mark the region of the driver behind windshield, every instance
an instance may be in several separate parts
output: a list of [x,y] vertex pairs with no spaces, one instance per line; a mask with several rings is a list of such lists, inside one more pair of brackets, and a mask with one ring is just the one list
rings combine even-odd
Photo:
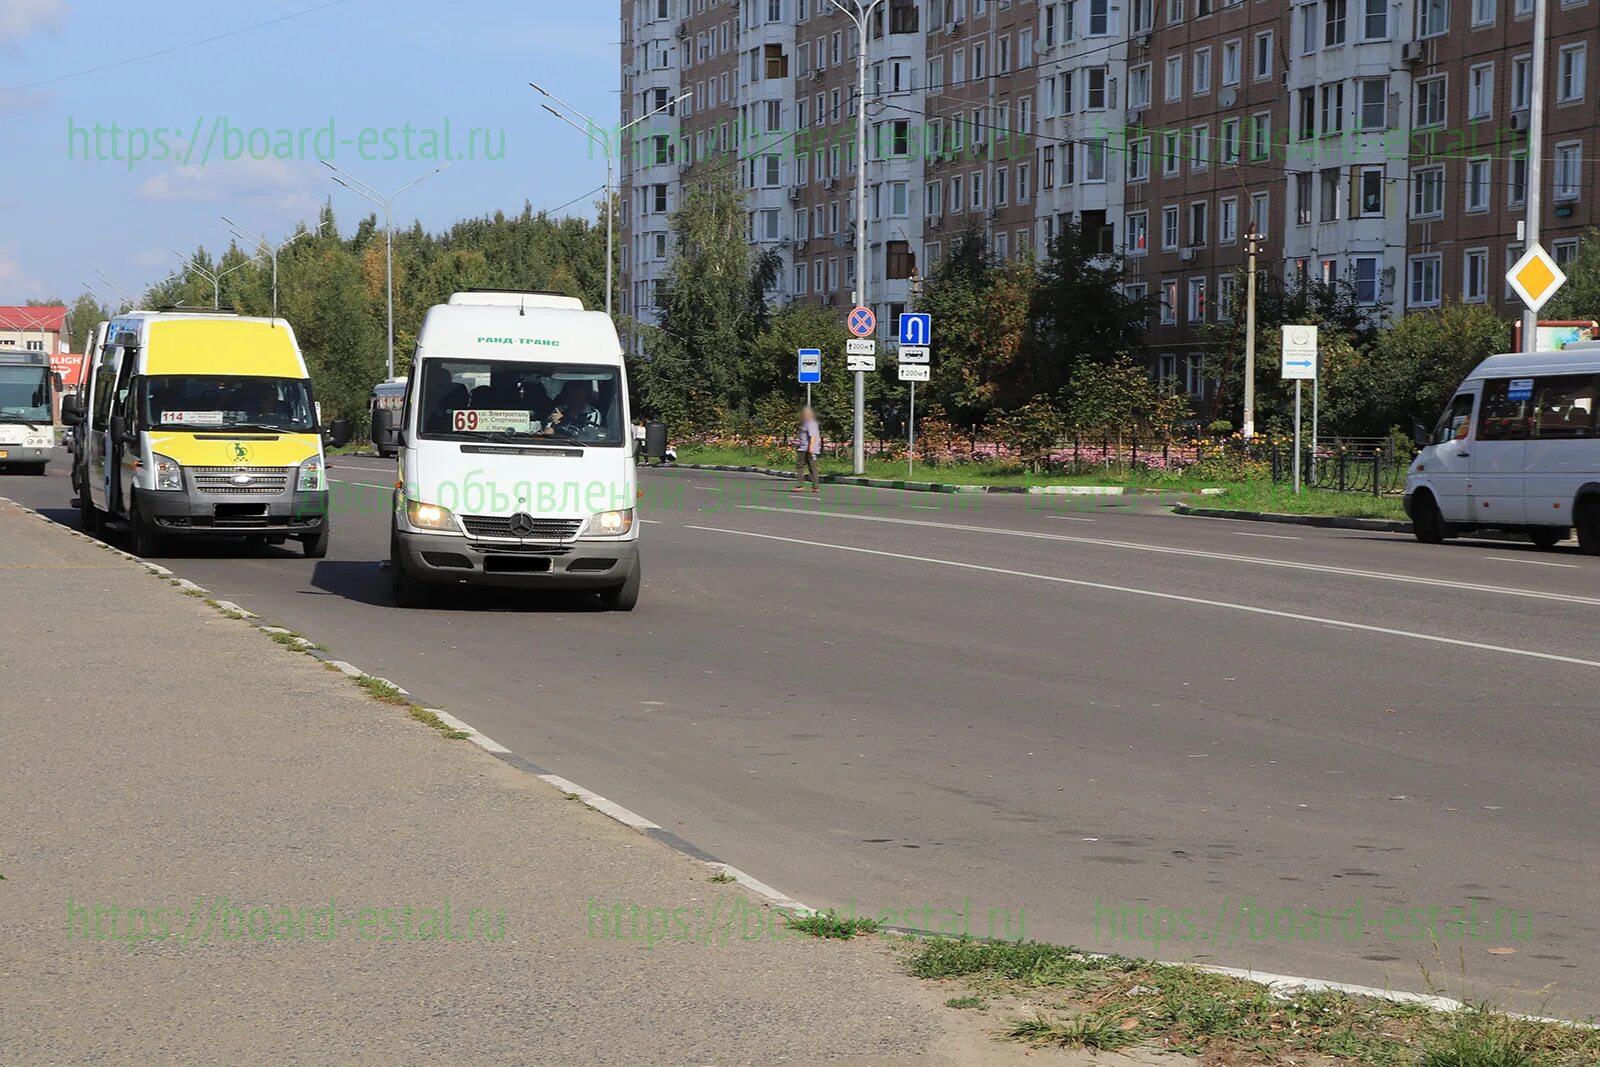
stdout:
[[566,383],[561,390],[552,422],[558,424],[569,432],[577,432],[587,428],[600,427],[603,423],[602,415],[594,406],[594,385],[588,380],[573,380]]

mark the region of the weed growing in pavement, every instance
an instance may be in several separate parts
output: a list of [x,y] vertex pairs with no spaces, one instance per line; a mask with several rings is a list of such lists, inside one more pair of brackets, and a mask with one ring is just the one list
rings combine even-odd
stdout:
[[1091,955],[1049,944],[980,942],[967,939],[909,939],[904,939],[906,968],[915,976],[936,980],[960,979],[972,989],[972,997],[1014,997],[1035,1006],[1032,1016],[1013,1019],[1006,1035],[1028,1043],[1106,1050],[1141,1044],[1226,1063],[1320,1056],[1335,1064],[1370,1067],[1589,1067],[1600,1061],[1600,1030],[1589,1024],[1564,1024],[1518,1018],[1480,1006],[1454,1013],[1436,1011],[1423,1004],[1353,996],[1333,991],[1273,990],[1259,984],[1190,967],[1120,957]]
[[396,706],[411,706],[411,702],[402,692],[399,688],[390,683],[369,675],[360,675],[354,679],[356,684],[377,700]]
[[708,878],[709,882],[721,884],[731,883],[736,881],[735,877],[724,871],[715,874]]
[[984,1010],[986,1003],[983,998],[976,996],[966,996],[962,997],[955,997],[945,1000],[944,1006],[955,1009],[971,1009]]
[[832,909],[801,917],[791,917],[786,924],[787,928],[820,939],[850,939],[859,934],[875,933],[881,924],[877,920],[857,917],[841,917]]
[[411,718],[440,732],[448,739],[455,740],[467,739],[470,735],[467,731],[463,731],[450,726],[441,719],[436,713],[413,703],[408,702],[409,714]]

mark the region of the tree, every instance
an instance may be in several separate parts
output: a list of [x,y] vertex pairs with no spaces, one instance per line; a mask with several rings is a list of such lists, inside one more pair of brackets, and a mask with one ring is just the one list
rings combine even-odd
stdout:
[[[919,310],[932,313],[938,333],[938,352],[925,393],[930,401],[938,403],[955,423],[970,429],[982,424],[1001,401],[999,367],[1021,357],[1020,331],[1026,327],[1026,294],[1018,294],[1016,279],[1007,280],[981,229],[973,222],[957,237],[928,280]],[[1009,313],[996,314],[997,308],[1009,309]]]
[[717,425],[729,410],[747,411],[754,396],[767,391],[752,372],[751,343],[767,323],[767,294],[776,277],[777,263],[775,253],[750,253],[744,195],[730,171],[720,170],[684,186],[683,203],[670,221],[678,252],[659,287],[656,301],[662,310],[659,326],[640,329],[645,339],[645,358],[636,362],[632,371],[643,408],[690,433]]
[[1120,257],[1105,255],[1089,245],[1079,226],[1069,222],[1052,239],[1032,293],[1033,338],[1029,358],[1019,363],[1006,386],[1013,396],[1059,392],[1084,362],[1111,363],[1139,340],[1148,311],[1147,301],[1127,297],[1122,290],[1123,266]]
[[86,352],[88,346],[93,343],[95,330],[98,324],[112,317],[112,312],[91,295],[86,293],[80,295],[72,302],[66,318],[66,329],[71,347],[77,352]]
[[1581,241],[1579,257],[1564,268],[1568,281],[1540,314],[1540,318],[1563,320],[1600,320],[1600,229],[1590,229]]

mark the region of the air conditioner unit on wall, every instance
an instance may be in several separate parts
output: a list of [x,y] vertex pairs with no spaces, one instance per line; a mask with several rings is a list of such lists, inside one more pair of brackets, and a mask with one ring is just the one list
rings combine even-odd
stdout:
[[1180,260],[1183,262],[1191,262],[1195,260],[1196,256],[1196,249],[1192,247],[1185,247],[1180,250]]
[[1401,59],[1403,63],[1412,64],[1422,61],[1424,54],[1424,46],[1422,42],[1408,42],[1402,45]]

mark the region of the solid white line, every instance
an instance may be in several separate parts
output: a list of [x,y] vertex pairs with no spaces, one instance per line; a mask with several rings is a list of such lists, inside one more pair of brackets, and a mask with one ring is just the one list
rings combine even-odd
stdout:
[[811,515],[822,517],[907,525],[993,535],[1038,539],[1240,563],[1469,591],[1600,607],[1600,598],[1457,581],[1296,561],[1239,555],[1228,553],[1044,532],[1018,530],[826,511],[801,512],[796,509],[758,505],[741,505],[741,509]]
[[1047,513],[1047,517],[1062,521],[1072,521],[1088,523],[1092,523],[1097,521],[1096,519],[1078,516],[1056,515]]
[[1300,538],[1295,536],[1255,533],[1240,531],[1234,531],[1238,536],[1295,541],[1300,540]]
[[1138,588],[983,565],[968,562],[927,557],[729,529],[687,525],[685,528],[907,561],[925,563],[975,571],[1145,597],[1389,636],[1589,667],[1600,668],[1600,661],[1590,660],[1393,628]]
[[383,485],[371,483],[351,481],[346,479],[330,478],[329,481],[378,489],[394,490],[394,484]]
[[1540,566],[1573,569],[1580,569],[1577,565],[1537,560],[1508,557],[1501,557],[1485,556],[1484,559],[1489,560],[1509,562]]

